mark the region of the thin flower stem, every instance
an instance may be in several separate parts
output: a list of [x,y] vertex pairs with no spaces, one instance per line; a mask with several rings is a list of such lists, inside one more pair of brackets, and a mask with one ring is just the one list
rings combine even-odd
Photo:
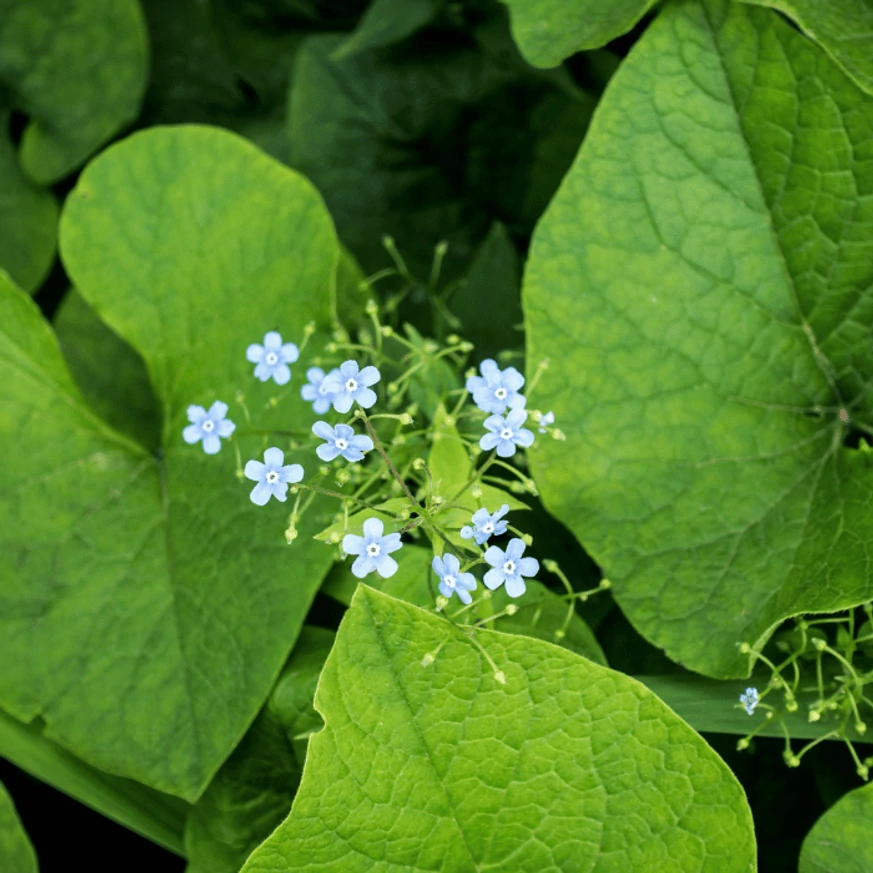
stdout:
[[361,417],[368,432],[374,443],[374,445],[384,461],[392,475],[401,487],[406,495],[411,504],[420,514],[427,515],[409,489],[405,481],[400,475],[388,455],[382,443],[371,424],[368,415],[360,409]]
[[485,472],[496,459],[496,449],[488,457],[484,463],[451,499],[449,502],[454,503],[471,487],[481,478]]
[[499,466],[514,474],[523,484],[527,485],[528,477],[521,471],[509,464],[499,459],[495,459],[494,463]]
[[829,739],[838,738],[840,735],[836,729],[831,732],[824,734],[810,742],[799,751],[796,756],[798,760],[801,760],[805,754],[820,743]]
[[385,514],[385,509],[350,495],[312,485],[304,484],[296,484],[296,488],[312,491],[337,498],[343,501],[350,501],[369,509]]

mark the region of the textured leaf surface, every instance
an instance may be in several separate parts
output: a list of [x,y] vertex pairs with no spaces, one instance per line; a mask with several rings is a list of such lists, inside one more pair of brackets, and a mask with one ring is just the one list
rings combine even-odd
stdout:
[[82,163],[138,113],[147,78],[148,44],[142,13],[137,0],[94,0],[85,4],[74,0],[0,0],[0,83],[11,91],[13,105],[31,117],[20,147],[20,163],[29,177],[40,184],[50,184],[64,177]]
[[873,362],[873,103],[817,47],[772,12],[718,1],[669,6],[631,52],[607,90],[577,161],[538,228],[525,278],[524,297],[531,363],[550,356],[552,363],[537,389],[540,408],[553,409],[568,442],[544,441],[530,458],[547,508],[575,532],[614,583],[616,598],[639,631],[687,666],[714,676],[742,676],[747,668],[736,644],[756,641],[783,617],[801,612],[836,610],[873,597],[871,570],[873,455],[841,447],[849,416],[869,427]]
[[[254,507],[236,476],[232,447],[211,458],[181,439],[187,404],[229,400],[244,387],[251,403],[264,406],[272,390],[254,381],[244,348],[276,326],[298,339],[306,321],[329,324],[330,292],[338,248],[330,221],[311,185],[232,134],[205,127],[151,129],[105,151],[82,175],[62,218],[61,243],[67,269],[81,293],[110,326],[143,356],[163,414],[162,447],[156,456],[108,428],[89,410],[70,376],[53,335],[32,305],[7,283],[0,298],[0,441],[9,448],[0,475],[3,524],[0,528],[0,660],[15,667],[0,674],[0,703],[22,721],[43,715],[49,735],[97,767],[191,799],[196,798],[249,725],[266,697],[293,643],[314,593],[333,556],[310,538],[326,521],[316,506],[292,552],[283,538],[285,507]],[[310,412],[292,386],[285,402],[262,417],[266,428],[289,429]],[[265,439],[247,433],[235,411],[243,459],[261,455]]]
[[0,784],[0,869],[13,873],[37,873],[38,867],[35,853],[18,817],[11,799],[2,784]]
[[870,838],[873,821],[873,785],[866,785],[845,795],[818,820],[804,840],[799,865],[799,873],[865,873],[873,868],[873,843]]
[[862,88],[873,95],[873,2],[869,0],[790,0],[742,0],[744,2],[776,9],[793,19],[802,30],[818,42],[831,57]]
[[[485,632],[477,637],[507,677],[501,686],[478,649],[439,618],[361,585],[342,624],[316,693],[316,707],[325,719],[325,728],[312,737],[301,786],[288,819],[248,861],[245,873],[281,873],[285,871],[473,871],[487,869],[524,873],[650,870],[680,873],[755,870],[755,853],[750,814],[739,783],[701,739],[638,683],[554,646],[522,637]],[[421,658],[441,645],[435,664],[423,668]]]
[[294,740],[298,736],[319,726],[321,720],[311,707],[317,681],[334,639],[334,633],[321,628],[308,626],[304,628],[269,700],[229,759],[222,767],[194,808],[186,826],[186,853],[189,863],[185,873],[238,873],[251,851],[264,840],[287,815],[296,791],[305,757],[307,740]]
[[338,58],[349,57],[358,53],[390,45],[403,39],[421,28],[433,19],[440,10],[441,0],[375,0],[365,12],[354,32],[336,50],[334,56]]
[[578,51],[598,48],[630,30],[657,0],[556,0],[503,0],[511,10],[513,35],[525,59],[536,67],[553,67]]

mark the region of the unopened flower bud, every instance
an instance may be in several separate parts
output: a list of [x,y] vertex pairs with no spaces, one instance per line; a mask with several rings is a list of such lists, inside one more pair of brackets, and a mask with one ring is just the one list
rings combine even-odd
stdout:
[[447,598],[441,595],[436,598],[436,611],[439,612],[443,610],[447,606],[449,602]]
[[311,336],[316,330],[316,326],[314,322],[309,322],[304,326],[303,330],[304,336]]
[[786,699],[785,708],[787,712],[796,712],[798,708],[797,702],[794,698]]
[[425,461],[421,458],[416,458],[413,462],[412,467],[416,470],[420,470],[424,469],[425,465]]
[[[463,353],[468,353],[474,349],[474,344],[468,341],[464,341],[460,343],[459,348]],[[475,375],[475,368],[472,373]]]
[[392,445],[397,446],[405,444],[407,440],[405,435],[401,434],[397,434],[392,440]]
[[431,340],[429,340],[423,343],[423,348],[426,353],[433,354],[439,350],[439,345]]
[[741,654],[748,654],[751,652],[751,648],[749,644],[744,642],[739,645],[739,650]]
[[330,534],[329,540],[331,544],[339,544],[342,538],[341,534],[335,531]]
[[289,493],[293,494],[297,494],[300,490],[299,485],[297,484],[292,484],[289,488]]
[[855,729],[858,734],[862,735],[866,733],[867,727],[864,722],[857,722],[855,725]]
[[481,592],[480,599],[484,601],[492,598],[492,592],[488,589],[486,589]]
[[499,670],[494,673],[494,678],[499,684],[504,685],[506,684],[506,679],[505,674]]
[[472,486],[471,491],[471,496],[476,499],[481,498],[483,493],[481,486],[477,483]]
[[400,421],[401,425],[406,426],[413,424],[413,417],[407,412],[403,412],[400,417]]
[[395,382],[390,382],[387,386],[388,395],[392,395],[396,394],[399,389],[399,385]]
[[443,424],[447,427],[455,427],[456,421],[454,417],[450,415],[446,415],[443,420]]
[[394,329],[389,325],[383,325],[381,328],[382,335],[386,337],[390,337],[394,335]]
[[566,434],[561,430],[556,428],[551,431],[552,436],[555,440],[562,441],[566,441]]
[[827,644],[826,640],[819,637],[813,637],[812,642],[814,646],[818,651],[822,651],[826,648]]
[[289,527],[285,532],[286,543],[290,544],[296,539],[298,535],[298,531],[294,527]]
[[328,476],[330,473],[330,469],[329,465],[323,464],[318,469],[319,474],[324,477]]
[[869,777],[869,768],[863,764],[856,768],[857,775],[865,781],[867,781]]
[[529,534],[522,534],[521,538],[523,542],[524,542],[526,546],[531,546],[533,542],[533,537]]
[[547,558],[542,560],[543,567],[550,573],[557,573],[558,569],[558,563],[553,559]]
[[811,710],[808,715],[808,720],[811,724],[819,721],[821,717],[821,713],[817,710]]
[[511,616],[516,614],[518,610],[518,606],[514,604],[509,604],[505,610],[506,615]]
[[800,763],[800,759],[796,755],[788,753],[785,753],[784,758],[785,762],[788,767],[793,768],[799,767]]
[[602,589],[610,589],[612,584],[610,580],[606,578],[602,578],[598,586]]
[[378,314],[378,304],[374,299],[370,298],[367,302],[365,306],[365,310],[366,314],[372,316]]
[[329,342],[331,343],[326,344],[325,349],[328,353],[335,353],[337,350],[337,344],[333,342]]
[[554,638],[559,641],[564,639],[566,635],[564,629],[558,629],[554,631]]
[[434,506],[438,506],[442,505],[445,501],[443,497],[439,495],[432,496],[432,503]]
[[335,479],[338,485],[342,486],[348,483],[349,479],[349,474],[345,469],[341,469],[336,472]]
[[427,667],[434,663],[435,659],[434,653],[430,653],[425,654],[423,658],[421,663],[423,667]]
[[742,751],[748,748],[750,744],[749,739],[745,738],[741,738],[737,743],[737,750]]

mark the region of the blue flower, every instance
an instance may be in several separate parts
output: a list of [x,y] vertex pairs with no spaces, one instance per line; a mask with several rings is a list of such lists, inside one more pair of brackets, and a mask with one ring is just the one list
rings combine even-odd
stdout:
[[522,577],[534,577],[540,568],[537,559],[522,556],[525,549],[525,543],[519,538],[513,538],[509,543],[505,552],[496,546],[490,546],[485,553],[484,557],[486,562],[493,568],[486,573],[483,580],[485,585],[492,590],[505,583],[506,591],[509,596],[515,598],[521,596],[526,590],[525,582]]
[[533,443],[534,437],[532,432],[521,427],[527,417],[527,412],[522,408],[511,409],[507,416],[493,415],[485,420],[484,425],[489,432],[482,437],[479,444],[483,450],[490,451],[496,447],[497,455],[501,457],[509,457],[515,454],[516,446],[527,447]]
[[473,527],[465,526],[460,530],[460,536],[465,539],[475,539],[476,543],[480,545],[486,542],[492,535],[499,536],[506,532],[508,523],[501,518],[509,511],[509,504],[504,504],[492,515],[484,508],[479,509],[472,516]]
[[467,379],[466,388],[471,394],[476,405],[485,412],[502,413],[509,407],[524,406],[524,398],[517,392],[523,387],[525,380],[516,368],[509,367],[501,371],[493,359],[485,359],[480,366],[481,376],[472,376]]
[[753,687],[748,687],[743,694],[740,695],[739,700],[748,715],[752,715],[759,702],[759,695],[757,689]]
[[432,561],[432,567],[440,579],[438,587],[441,594],[446,598],[450,598],[455,592],[463,603],[469,604],[472,599],[469,592],[475,590],[477,582],[471,572],[460,573],[460,562],[456,556],[447,553],[441,558],[435,555]]
[[301,398],[313,403],[313,410],[318,414],[323,414],[327,412],[336,396],[335,385],[339,378],[340,371],[336,368],[326,375],[320,367],[313,367],[308,369],[306,375],[309,382],[301,388]]
[[328,442],[317,447],[316,451],[320,459],[328,462],[333,460],[340,455],[347,461],[352,462],[361,461],[364,457],[364,453],[373,449],[374,445],[370,437],[365,435],[356,435],[354,430],[351,426],[344,424],[339,424],[334,428],[322,420],[313,424],[312,431],[317,435]]
[[297,346],[293,343],[287,343],[283,344],[281,336],[278,332],[272,331],[265,335],[263,345],[255,344],[249,345],[246,351],[247,360],[256,364],[254,376],[264,383],[272,377],[278,385],[283,385],[289,382],[291,378],[291,372],[288,364],[293,363],[298,359],[299,353]]
[[555,420],[554,412],[550,411],[541,416],[538,423],[540,433],[547,433],[547,426],[554,424]]
[[356,361],[350,360],[343,363],[336,374],[331,374],[325,378],[328,389],[334,392],[333,403],[334,409],[343,414],[348,412],[355,401],[363,408],[371,408],[378,398],[369,386],[377,383],[381,377],[379,370],[373,366],[367,366],[361,370]]
[[282,502],[286,502],[289,483],[296,483],[301,481],[304,475],[303,467],[299,464],[284,465],[284,453],[276,447],[270,447],[264,453],[264,463],[254,460],[249,460],[245,467],[244,473],[247,478],[257,483],[250,493],[250,500],[257,505],[263,506],[273,497]]
[[183,437],[186,443],[194,444],[202,440],[204,451],[208,454],[217,454],[220,449],[220,438],[229,438],[235,429],[235,424],[226,417],[228,405],[220,401],[215,401],[207,412],[201,405],[190,405],[187,410],[188,419],[191,423],[183,430]]
[[383,537],[384,526],[382,521],[374,517],[366,520],[363,526],[363,537],[349,534],[343,538],[342,549],[347,555],[358,555],[352,566],[352,573],[358,578],[363,578],[375,569],[382,578],[387,578],[395,574],[398,568],[396,561],[388,554],[400,548],[402,544],[399,533],[393,533]]

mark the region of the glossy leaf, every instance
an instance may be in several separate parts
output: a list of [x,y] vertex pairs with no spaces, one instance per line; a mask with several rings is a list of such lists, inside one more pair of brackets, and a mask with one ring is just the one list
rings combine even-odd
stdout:
[[[42,714],[49,735],[98,768],[195,800],[251,722],[281,669],[332,556],[310,538],[327,521],[315,504],[291,553],[282,534],[285,507],[255,507],[235,475],[236,461],[231,446],[212,458],[182,440],[187,404],[233,398],[244,387],[251,403],[267,405],[272,389],[255,381],[244,348],[276,326],[298,340],[307,321],[329,327],[337,245],[329,218],[310,184],[235,136],[216,129],[175,127],[150,130],[109,149],[87,168],[68,199],[60,231],[67,271],[84,297],[110,326],[143,356],[163,414],[161,452],[155,455],[109,428],[89,410],[68,372],[54,337],[32,304],[6,282],[0,297],[0,439],[8,449],[0,478],[4,538],[0,558],[0,660],[15,667],[0,674],[0,704],[25,722]],[[263,417],[265,428],[286,429],[311,411],[295,393]],[[242,458],[261,456],[265,440],[238,427]]]
[[0,0],[0,83],[10,89],[13,106],[30,117],[20,148],[20,162],[26,174],[38,184],[50,184],[68,175],[137,115],[147,80],[148,46],[142,12],[136,0],[94,0],[86,4],[62,0]]
[[[738,782],[701,739],[637,682],[549,644],[516,636],[483,631],[476,637],[506,677],[502,686],[479,649],[440,618],[361,585],[340,628],[316,694],[316,705],[326,727],[312,737],[303,779],[290,816],[249,859],[244,873],[283,873],[290,870],[363,871],[512,869],[516,871],[651,870],[686,873],[754,870],[755,848],[750,814]],[[438,650],[434,664],[422,667],[423,655]]]
[[14,873],[38,873],[37,859],[32,846],[21,824],[11,799],[2,784],[0,784],[0,869]]
[[524,281],[529,361],[552,360],[537,389],[537,406],[553,409],[567,442],[542,441],[531,454],[532,469],[548,510],[574,531],[613,582],[617,601],[641,633],[692,670],[720,677],[745,675],[748,665],[737,644],[754,644],[787,615],[842,609],[873,597],[870,557],[873,527],[867,507],[873,495],[873,454],[842,447],[852,419],[869,428],[873,395],[873,158],[873,103],[817,47],[771,11],[710,0],[674,4],[650,27],[611,82],[573,169],[538,227]]
[[865,873],[873,867],[873,843],[870,839],[871,826],[873,826],[873,785],[865,785],[847,794],[821,816],[804,840],[798,868],[799,873]]

